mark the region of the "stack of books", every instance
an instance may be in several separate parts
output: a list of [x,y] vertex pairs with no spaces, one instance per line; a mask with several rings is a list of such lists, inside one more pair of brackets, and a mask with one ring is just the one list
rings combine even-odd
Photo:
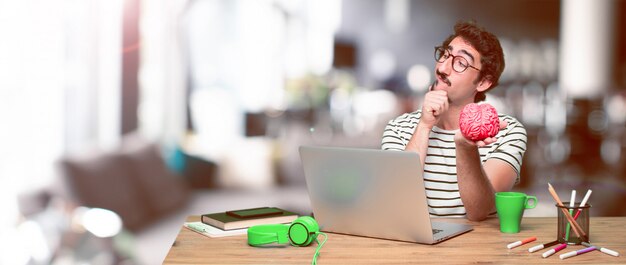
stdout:
[[209,237],[221,237],[239,235],[246,234],[247,228],[242,229],[224,230],[215,227],[210,225],[205,224],[201,222],[187,222],[183,225],[187,228],[193,231]]
[[256,208],[205,214],[201,215],[201,222],[187,222],[184,226],[194,231],[210,237],[219,237],[244,234],[247,232],[247,228],[255,225],[270,224],[286,224],[291,222],[298,218],[298,214],[275,207],[263,207]]

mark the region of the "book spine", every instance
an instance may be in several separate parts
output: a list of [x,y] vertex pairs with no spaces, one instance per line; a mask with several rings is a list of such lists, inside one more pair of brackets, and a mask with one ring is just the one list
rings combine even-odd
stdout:
[[218,228],[224,230],[228,230],[228,229],[224,223],[214,219],[210,218],[206,216],[202,216],[201,221],[201,222]]
[[224,224],[224,230],[238,229],[243,228],[247,228],[254,225],[275,224],[280,224],[289,223],[297,219],[298,215],[292,215],[288,216],[274,217],[249,220],[245,220],[230,222]]

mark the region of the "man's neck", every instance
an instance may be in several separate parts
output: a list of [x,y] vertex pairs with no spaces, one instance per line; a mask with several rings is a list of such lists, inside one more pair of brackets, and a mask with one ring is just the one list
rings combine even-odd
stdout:
[[459,129],[459,120],[460,114],[463,108],[467,104],[471,103],[472,102],[468,102],[468,103],[460,105],[452,104],[451,103],[448,109],[441,117],[436,125],[438,127],[445,130],[455,130]]
[[454,108],[451,107],[440,117],[439,122],[435,125],[438,127],[445,130],[454,130],[459,129],[459,120],[461,108]]

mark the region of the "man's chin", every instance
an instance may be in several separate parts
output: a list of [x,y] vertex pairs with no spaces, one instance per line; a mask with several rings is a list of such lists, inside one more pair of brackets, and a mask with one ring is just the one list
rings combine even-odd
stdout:
[[439,83],[434,86],[433,87],[432,91],[441,90],[446,90],[450,87],[448,86],[444,83],[439,82]]

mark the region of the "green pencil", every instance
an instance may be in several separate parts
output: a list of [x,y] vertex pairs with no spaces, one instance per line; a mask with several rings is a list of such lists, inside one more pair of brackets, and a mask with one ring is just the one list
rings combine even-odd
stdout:
[[[570,208],[573,208],[575,205],[576,190],[572,190],[570,204]],[[570,226],[569,221],[566,228],[565,242],[569,240],[570,230]],[[570,209],[569,212],[570,215],[573,215],[573,209]]]

